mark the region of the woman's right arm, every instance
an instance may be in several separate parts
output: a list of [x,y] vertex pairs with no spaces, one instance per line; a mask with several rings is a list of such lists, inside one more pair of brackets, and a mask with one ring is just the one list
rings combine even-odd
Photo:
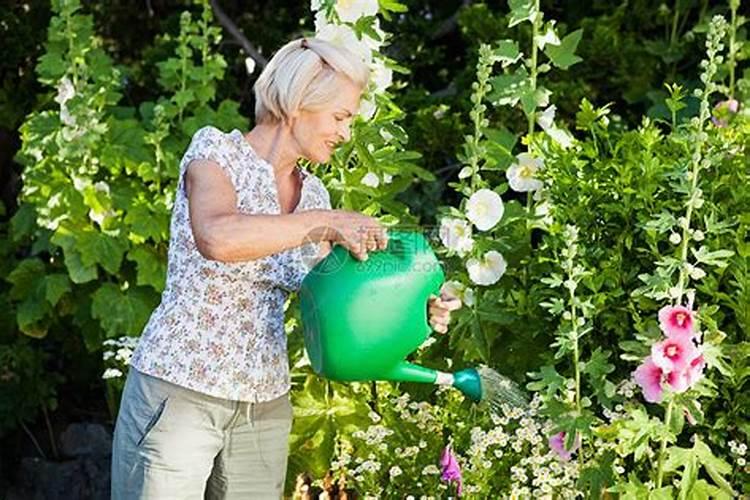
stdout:
[[228,262],[254,260],[311,242],[325,242],[338,243],[345,247],[360,260],[366,259],[368,251],[387,247],[387,233],[376,219],[354,212],[339,210],[312,210],[280,215],[249,215],[240,213],[237,209],[236,193],[230,179],[216,162],[208,160],[193,160],[187,168],[185,175],[185,188],[188,199],[192,231],[199,252],[207,259]]

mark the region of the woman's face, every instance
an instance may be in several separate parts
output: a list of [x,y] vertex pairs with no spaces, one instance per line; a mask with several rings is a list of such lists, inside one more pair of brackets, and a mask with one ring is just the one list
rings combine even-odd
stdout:
[[352,121],[358,111],[361,92],[361,88],[349,79],[344,77],[340,77],[336,96],[332,102],[323,109],[313,111],[307,110],[301,110],[292,125],[292,132],[300,148],[301,155],[311,161],[319,163],[327,163],[330,159],[336,146],[350,139],[350,129]]

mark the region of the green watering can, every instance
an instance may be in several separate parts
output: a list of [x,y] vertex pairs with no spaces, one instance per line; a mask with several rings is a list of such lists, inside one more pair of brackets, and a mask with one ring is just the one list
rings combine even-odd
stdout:
[[441,266],[427,241],[420,233],[390,231],[387,250],[369,253],[368,261],[358,261],[344,247],[335,246],[329,255],[312,269],[301,284],[300,295],[305,345],[312,367],[317,374],[336,381],[360,381],[383,380],[417,382],[455,386],[474,401],[486,400],[488,389],[513,383],[487,368],[471,368],[452,373],[446,373],[407,362],[406,358],[422,344],[432,331],[428,321],[428,300],[431,295],[438,296],[445,277]]

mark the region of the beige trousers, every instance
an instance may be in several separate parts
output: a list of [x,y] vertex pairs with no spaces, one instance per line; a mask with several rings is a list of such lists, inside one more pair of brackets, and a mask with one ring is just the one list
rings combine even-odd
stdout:
[[112,500],[151,499],[155,500],[220,499],[277,499],[282,496],[288,455],[288,437],[292,423],[292,410],[288,395],[264,403],[247,403],[217,398],[193,391],[131,369],[128,374],[114,433],[112,464]]

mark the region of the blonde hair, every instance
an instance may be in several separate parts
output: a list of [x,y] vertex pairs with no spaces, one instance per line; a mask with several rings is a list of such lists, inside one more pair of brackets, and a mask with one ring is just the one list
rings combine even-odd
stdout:
[[337,78],[341,76],[348,78],[358,86],[364,89],[369,78],[369,68],[352,52],[324,40],[313,38],[303,38],[289,42],[276,52],[254,84],[254,90],[256,98],[255,115],[257,124],[267,120],[286,122],[292,113],[297,110],[313,110],[320,109],[333,100],[334,96],[339,92]]

